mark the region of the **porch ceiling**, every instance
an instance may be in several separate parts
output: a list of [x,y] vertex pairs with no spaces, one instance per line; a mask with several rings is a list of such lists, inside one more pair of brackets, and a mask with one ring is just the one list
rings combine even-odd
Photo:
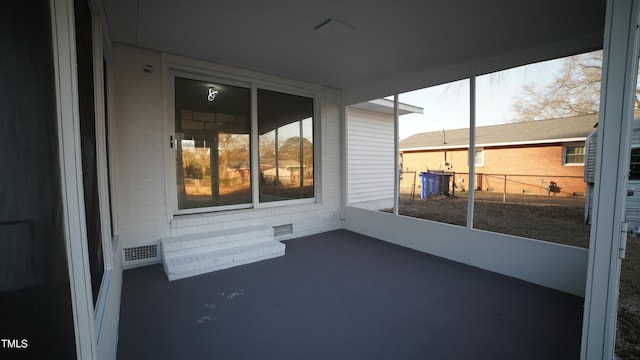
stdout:
[[[172,53],[342,89],[346,89],[457,64],[470,63],[519,53],[528,49],[545,47],[554,44],[563,44],[555,57],[601,47],[604,24],[605,0],[538,0],[520,1],[500,0],[476,1],[472,0],[450,1],[373,0],[361,1],[327,0],[221,1],[199,0],[103,0],[113,41]],[[354,31],[342,37],[330,37],[313,30],[331,17],[352,26]]]

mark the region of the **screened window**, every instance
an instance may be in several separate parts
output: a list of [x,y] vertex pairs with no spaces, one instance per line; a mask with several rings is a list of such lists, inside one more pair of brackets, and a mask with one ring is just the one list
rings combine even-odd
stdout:
[[[398,184],[399,198],[397,204],[398,215],[418,218],[461,226],[467,226],[467,200],[470,189],[469,160],[470,129],[469,127],[470,79],[456,81],[398,94],[399,105],[420,110],[398,117],[398,133],[402,139],[399,143],[399,150],[403,151],[402,160],[403,175]],[[378,166],[379,162],[365,163],[361,168],[353,167],[354,162],[348,162],[348,174],[362,174],[372,179],[364,184],[378,185],[373,182],[380,175],[376,168],[372,173],[372,165]],[[348,156],[357,159],[362,151],[368,150],[350,147]],[[359,183],[355,183],[352,188],[353,194],[360,195]],[[368,146],[376,148],[375,139]],[[393,171],[387,179],[394,180]],[[380,137],[377,133],[371,132],[374,137]],[[380,189],[371,185],[373,191]],[[349,147],[354,142],[350,140]]]
[[564,164],[566,165],[570,164],[575,165],[583,165],[585,158],[585,150],[584,145],[566,145],[564,153]]

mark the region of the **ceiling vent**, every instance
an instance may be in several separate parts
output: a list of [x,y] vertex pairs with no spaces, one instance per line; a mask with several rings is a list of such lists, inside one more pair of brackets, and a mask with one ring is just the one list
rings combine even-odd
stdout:
[[354,28],[351,26],[345,23],[335,19],[329,19],[314,28],[314,33],[316,33],[329,38],[342,38],[346,36],[352,32]]

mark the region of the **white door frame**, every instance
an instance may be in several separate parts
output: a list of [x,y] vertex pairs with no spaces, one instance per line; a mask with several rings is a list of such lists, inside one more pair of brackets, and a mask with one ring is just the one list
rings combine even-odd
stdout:
[[52,24],[52,28],[58,128],[58,139],[60,156],[63,203],[63,218],[65,229],[65,239],[73,314],[77,359],[95,359],[97,355],[96,334],[94,318],[94,310],[90,279],[90,269],[88,257],[84,201],[80,144],[80,139],[75,37],[74,4],[72,0],[50,0]]
[[626,245],[626,234],[625,211],[634,102],[638,65],[638,36],[639,2],[631,0],[609,0],[607,6],[604,45],[600,115],[598,128],[599,142],[597,150],[593,216],[589,254],[582,337],[581,359],[614,359],[616,322],[621,258],[623,258]]

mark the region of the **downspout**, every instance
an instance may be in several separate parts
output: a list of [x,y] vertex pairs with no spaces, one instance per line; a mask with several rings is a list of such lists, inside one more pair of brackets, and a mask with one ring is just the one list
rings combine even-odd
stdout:
[[476,78],[474,74],[470,78],[470,107],[469,148],[468,153],[469,175],[468,193],[467,216],[467,229],[473,229],[474,207],[475,177],[475,141],[476,119]]

